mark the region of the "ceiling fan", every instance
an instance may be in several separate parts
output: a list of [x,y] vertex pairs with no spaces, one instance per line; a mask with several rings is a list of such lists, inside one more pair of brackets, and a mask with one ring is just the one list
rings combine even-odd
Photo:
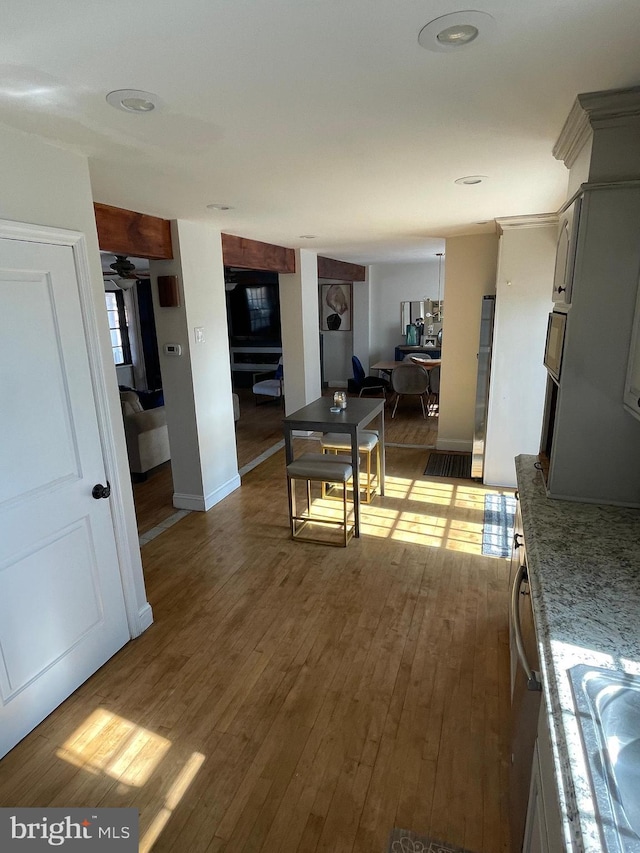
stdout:
[[114,272],[103,271],[104,278],[114,282],[121,290],[127,290],[133,287],[136,280],[149,278],[149,272],[137,272],[135,266],[126,255],[115,254],[115,261],[108,266]]

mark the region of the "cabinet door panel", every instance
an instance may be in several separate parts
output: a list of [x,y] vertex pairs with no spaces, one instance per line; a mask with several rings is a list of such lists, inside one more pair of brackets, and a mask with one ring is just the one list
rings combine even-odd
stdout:
[[580,213],[581,199],[577,199],[567,210],[560,224],[556,253],[552,299],[557,304],[571,305],[572,291]]
[[634,318],[634,322],[628,362],[624,393],[624,405],[627,410],[637,418],[640,419],[640,286],[639,284]]
[[543,803],[540,785],[540,776],[538,766],[538,755],[536,750],[533,765],[528,809],[522,849],[522,853],[548,853],[548,846]]

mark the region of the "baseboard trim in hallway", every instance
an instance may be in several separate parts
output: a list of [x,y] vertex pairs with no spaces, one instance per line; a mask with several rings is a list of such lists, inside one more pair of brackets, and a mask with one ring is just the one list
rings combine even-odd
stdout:
[[284,440],[281,440],[269,448],[257,457],[238,470],[241,477],[255,468],[260,464],[284,447]]
[[[141,547],[151,541],[164,532],[191,512],[191,510],[180,509],[159,524],[139,536],[139,544]],[[284,440],[278,442],[240,469],[238,473],[241,477],[259,465],[284,447]]]
[[139,536],[139,545],[141,546],[146,544],[151,541],[164,532],[191,512],[190,510],[180,509],[159,524]]

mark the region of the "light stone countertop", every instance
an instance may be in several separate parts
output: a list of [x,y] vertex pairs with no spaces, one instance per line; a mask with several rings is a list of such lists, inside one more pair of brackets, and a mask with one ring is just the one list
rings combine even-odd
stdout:
[[640,510],[548,499],[541,474],[534,466],[536,456],[522,455],[516,458],[517,483],[522,513],[527,558],[545,697],[549,711],[549,725],[567,850],[588,853],[600,853],[603,849],[598,828],[568,672],[576,664],[586,664],[639,675],[640,669]]

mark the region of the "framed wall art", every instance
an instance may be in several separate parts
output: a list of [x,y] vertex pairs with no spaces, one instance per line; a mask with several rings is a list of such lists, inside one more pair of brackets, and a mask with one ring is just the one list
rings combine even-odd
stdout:
[[352,327],[351,311],[352,307],[352,285],[348,283],[321,284],[320,289],[320,322],[322,331],[350,331]]

